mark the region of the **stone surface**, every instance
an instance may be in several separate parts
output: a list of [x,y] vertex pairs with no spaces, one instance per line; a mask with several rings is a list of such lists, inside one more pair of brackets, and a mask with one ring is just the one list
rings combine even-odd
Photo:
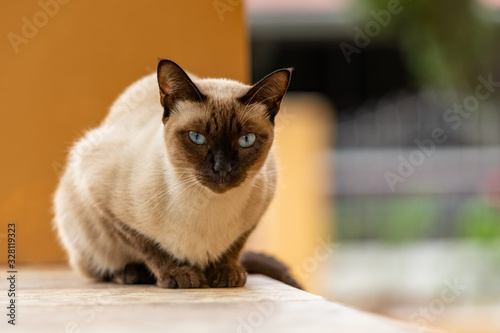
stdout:
[[[9,325],[5,314],[1,315],[0,332],[139,332],[157,331],[166,332],[328,332],[412,333],[418,330],[390,320],[364,313],[326,300],[322,297],[298,290],[263,276],[250,276],[245,288],[171,290],[141,285],[120,285],[109,283],[98,283],[83,279],[65,267],[57,266],[20,267],[17,275],[16,326]],[[0,302],[5,313],[8,302],[6,282],[2,282],[0,289]]]

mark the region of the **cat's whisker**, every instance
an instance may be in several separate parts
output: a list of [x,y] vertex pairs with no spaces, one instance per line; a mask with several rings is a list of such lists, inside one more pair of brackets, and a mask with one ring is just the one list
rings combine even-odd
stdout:
[[[280,174],[285,170],[289,168],[287,167],[279,167],[281,168],[276,167],[276,169],[272,170],[270,170],[266,171],[266,175],[279,174]],[[260,170],[258,171],[248,171],[247,174],[253,176],[258,175],[261,171]]]
[[169,188],[174,192],[174,191],[179,188],[181,189],[185,189],[186,185],[196,184],[198,183],[198,179],[194,176],[192,176],[192,177],[180,180],[177,184],[175,184]]
[[[192,178],[188,178],[187,181],[182,181],[178,183],[173,186],[167,187],[158,191],[154,194],[151,197],[151,198],[141,205],[140,204],[140,208],[147,208],[152,205],[153,205],[154,202],[157,202],[154,207],[155,207],[164,199],[165,199],[172,190],[173,189],[177,187],[181,187],[188,183],[190,181],[196,181],[196,180],[193,176],[193,180]],[[173,173],[170,169],[168,173]],[[179,174],[184,174],[184,172],[183,172]]]
[[[255,115],[251,111],[256,108],[261,107],[261,105],[260,103],[256,103],[254,104],[246,105],[242,113],[243,113],[244,117],[247,116],[251,115]],[[243,118],[243,119],[244,120],[246,118]]]
[[150,208],[154,211],[160,204],[161,204],[163,200],[169,196],[169,195],[168,191],[165,191],[162,195],[158,197],[156,201],[157,201],[155,205]]
[[182,192],[197,184],[198,180],[193,176],[193,177],[185,179],[176,184],[158,191],[148,200],[139,207],[142,208],[150,208],[150,205],[154,209],[166,198],[178,189],[180,188]]
[[168,192],[168,187],[165,188],[160,190],[151,196],[151,198],[144,203],[139,206],[139,208],[149,208],[149,206],[153,204],[158,198],[163,196],[164,194]]
[[241,121],[241,125],[242,127],[250,120],[255,118],[262,117],[262,114],[258,113],[251,113],[250,111],[254,108],[258,107],[258,105],[252,107],[248,113],[244,115],[242,120]]
[[275,185],[274,183],[264,182],[255,182],[251,184],[252,188],[257,189],[274,190],[276,186]]
[[193,189],[194,188],[198,188],[199,186],[199,184],[197,180],[194,180],[194,181],[188,184],[185,184],[182,188],[181,186],[180,191],[174,191],[170,192],[171,197],[172,195],[171,202],[177,202],[177,199],[183,195],[185,193]]
[[177,183],[170,186],[166,188],[166,189],[162,195],[161,200],[159,200],[159,202],[169,196],[176,192],[177,189],[179,189],[183,190],[188,183],[188,181],[184,181]]

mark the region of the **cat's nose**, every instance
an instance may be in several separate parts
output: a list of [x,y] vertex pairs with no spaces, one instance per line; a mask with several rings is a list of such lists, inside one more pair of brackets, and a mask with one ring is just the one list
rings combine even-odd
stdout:
[[219,176],[223,178],[231,172],[233,168],[233,161],[230,160],[226,155],[223,150],[217,150],[214,157],[213,163],[213,171]]
[[215,173],[221,176],[221,177],[225,177],[232,169],[231,163],[226,162],[221,160],[217,160],[219,161],[216,161],[213,168]]

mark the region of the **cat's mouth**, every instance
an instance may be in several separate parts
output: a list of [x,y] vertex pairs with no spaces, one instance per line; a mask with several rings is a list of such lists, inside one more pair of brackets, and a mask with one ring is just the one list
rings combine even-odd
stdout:
[[240,175],[236,175],[230,174],[223,175],[212,173],[213,174],[205,175],[201,176],[199,180],[201,184],[207,187],[213,191],[217,193],[223,193],[229,190],[238,186],[243,182],[244,176]]

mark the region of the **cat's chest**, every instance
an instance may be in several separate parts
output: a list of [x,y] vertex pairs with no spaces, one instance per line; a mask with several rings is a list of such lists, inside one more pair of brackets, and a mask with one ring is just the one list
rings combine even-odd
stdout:
[[156,240],[166,249],[177,258],[203,267],[208,263],[216,260],[227,251],[236,240],[257,222],[251,221],[242,214],[248,202],[248,195],[242,191],[236,191],[232,195],[220,196],[209,195],[205,192],[192,191],[184,194],[177,194],[166,206],[163,217],[157,227]]

